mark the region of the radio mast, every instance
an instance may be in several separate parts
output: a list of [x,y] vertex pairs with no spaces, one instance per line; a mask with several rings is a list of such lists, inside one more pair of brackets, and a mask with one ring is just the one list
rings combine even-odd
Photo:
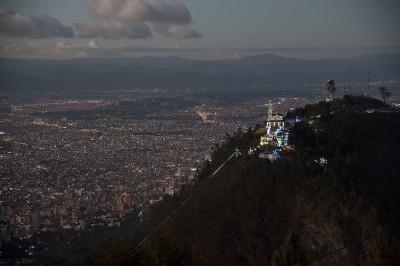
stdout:
[[368,78],[367,83],[368,81],[367,90],[367,96],[371,96],[371,83],[370,72],[368,69]]
[[348,79],[348,94],[350,95],[354,94],[352,92],[352,78],[351,67],[349,67],[349,71],[348,76],[349,74]]

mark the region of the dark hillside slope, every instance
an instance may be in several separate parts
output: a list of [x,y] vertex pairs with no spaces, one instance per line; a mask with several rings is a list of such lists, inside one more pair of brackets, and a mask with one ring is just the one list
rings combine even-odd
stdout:
[[[356,97],[349,97],[343,100],[307,106],[288,115],[304,114],[303,120],[292,129],[291,138],[298,150],[288,153],[272,163],[268,160],[258,158],[258,153],[248,154],[249,148],[257,145],[259,137],[256,133],[257,127],[227,135],[225,141],[214,148],[211,162],[206,162],[200,171],[195,185],[177,196],[166,198],[150,212],[150,223],[156,226],[190,195],[194,195],[137,250],[133,244],[111,244],[104,250],[101,260],[102,264],[179,265],[291,265],[381,265],[399,265],[400,209],[400,163],[400,113],[379,102]],[[230,156],[238,148],[242,156],[235,157],[225,165],[220,172],[210,179],[209,175]],[[120,253],[124,246],[131,247],[127,253]],[[321,164],[321,158],[327,159],[327,164]],[[330,252],[343,247],[347,247],[337,252]],[[314,114],[320,118],[311,118]],[[369,237],[370,241],[361,241]]]

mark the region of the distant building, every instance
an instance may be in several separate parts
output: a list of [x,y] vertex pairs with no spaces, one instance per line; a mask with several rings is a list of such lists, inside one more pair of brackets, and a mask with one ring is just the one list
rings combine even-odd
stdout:
[[266,125],[266,134],[261,136],[260,143],[261,146],[271,144],[280,147],[284,146],[288,144],[289,128],[293,126],[296,122],[300,121],[298,117],[294,119],[288,119],[284,120],[284,115],[280,114],[273,114],[273,110],[271,102],[268,105],[268,115]]
[[283,117],[285,117],[281,114],[273,114],[273,110],[271,102],[271,100],[268,105],[268,111],[267,124],[267,128],[270,127],[284,127],[285,122],[284,124]]
[[173,196],[175,194],[175,190],[174,187],[170,186],[165,189],[165,194],[167,194],[171,196]]

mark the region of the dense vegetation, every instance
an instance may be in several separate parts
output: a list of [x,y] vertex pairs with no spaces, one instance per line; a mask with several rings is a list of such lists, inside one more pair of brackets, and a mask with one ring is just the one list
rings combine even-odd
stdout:
[[[400,193],[399,151],[400,143],[400,113],[380,101],[361,97],[347,96],[342,100],[321,103],[294,110],[288,116],[300,115],[303,120],[292,128],[290,141],[298,147],[295,152],[288,153],[272,163],[268,160],[258,158],[257,152],[248,154],[249,147],[256,147],[259,137],[256,132],[259,126],[227,135],[222,144],[213,147],[212,160],[205,162],[199,173],[196,184],[173,197],[167,197],[151,211],[149,219],[153,229],[190,195],[194,195],[142,245],[138,247],[138,235],[132,234],[110,244],[104,249],[100,262],[105,265],[127,264],[152,265],[349,265],[400,265],[399,255],[400,219]],[[238,148],[242,155],[234,158],[217,174],[210,178],[211,173],[231,155]],[[328,163],[321,163],[322,157]]]
[[[260,136],[257,131],[261,125],[226,135],[223,142],[212,147],[212,157],[198,170],[196,183],[189,187],[184,187],[179,195],[167,196],[148,213],[147,219],[132,231],[123,233],[121,237],[113,236],[96,250],[97,257],[85,258],[85,264],[122,265],[400,265],[399,247],[400,233],[400,196],[398,192],[400,187],[400,114],[397,110],[377,100],[362,97],[346,96],[341,100],[310,105],[288,112],[287,117],[300,116],[302,120],[291,129],[290,140],[296,147],[295,151],[282,153],[282,157],[273,162],[258,157],[258,150],[249,153],[249,148],[257,148]],[[237,148],[242,155],[233,157],[215,176],[211,174],[232,155]],[[139,244],[149,232],[154,232],[143,244]],[[60,264],[69,264],[67,259],[56,261]],[[171,217],[157,227],[167,216]]]

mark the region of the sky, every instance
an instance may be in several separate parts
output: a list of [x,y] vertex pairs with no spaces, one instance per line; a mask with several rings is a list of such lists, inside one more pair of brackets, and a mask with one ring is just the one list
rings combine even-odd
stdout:
[[400,0],[286,0],[148,0],[0,0],[0,57],[63,59],[101,57],[176,56],[192,59],[231,59],[266,53],[290,57],[311,59],[330,58],[347,58],[369,53],[400,53]]

